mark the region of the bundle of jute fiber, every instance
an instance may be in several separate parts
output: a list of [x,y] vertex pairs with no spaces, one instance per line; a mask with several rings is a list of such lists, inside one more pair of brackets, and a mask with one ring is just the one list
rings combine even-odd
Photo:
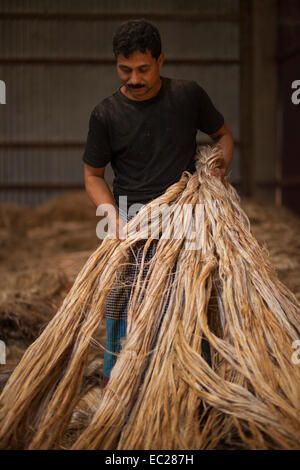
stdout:
[[[195,174],[183,172],[179,181],[168,188],[163,195],[144,206],[127,225],[128,238],[123,241],[107,236],[82,269],[57,313],[37,340],[29,347],[7,383],[0,398],[0,448],[60,449],[60,442],[78,400],[87,354],[95,332],[105,312],[106,298],[111,289],[122,283],[122,274],[128,262],[131,242],[141,243],[143,251],[142,266],[149,244],[155,244],[155,252],[144,280],[140,269],[128,306],[127,335],[107,386],[102,392],[96,410],[88,424],[71,449],[220,449],[227,436],[234,436],[248,449],[297,449],[300,444],[300,388],[300,366],[293,361],[293,342],[299,338],[299,304],[293,294],[280,282],[265,250],[251,234],[249,220],[241,208],[238,194],[225,177],[223,182],[209,173],[222,163],[222,152],[218,146],[207,146],[197,150]],[[205,335],[210,344],[212,366],[203,358],[202,340]]]

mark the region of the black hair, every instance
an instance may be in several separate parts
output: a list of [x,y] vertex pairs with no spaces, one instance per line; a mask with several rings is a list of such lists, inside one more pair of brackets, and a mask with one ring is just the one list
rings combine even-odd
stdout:
[[120,53],[127,58],[136,51],[144,53],[148,50],[150,51],[152,56],[157,59],[161,53],[161,38],[158,29],[148,21],[143,19],[133,19],[121,24],[115,32],[113,39],[113,51],[116,58]]

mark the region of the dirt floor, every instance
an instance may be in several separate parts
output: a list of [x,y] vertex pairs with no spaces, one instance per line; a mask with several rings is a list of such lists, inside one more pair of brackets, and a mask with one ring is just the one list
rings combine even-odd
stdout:
[[[6,343],[6,364],[0,365],[0,392],[10,374],[21,358],[25,350],[38,336],[56,312],[85,262],[101,241],[96,237],[96,226],[99,220],[95,213],[95,209],[84,191],[66,193],[35,208],[22,206],[15,204],[0,204],[0,339]],[[298,281],[300,277],[300,219],[287,209],[253,200],[244,200],[242,204],[249,217],[253,234],[268,250],[271,260],[277,269],[280,280],[300,299],[300,287]],[[103,357],[103,348],[92,346],[89,365],[85,373],[84,387],[99,385],[100,381]],[[103,323],[99,328],[96,340],[103,345],[105,341],[105,329]]]

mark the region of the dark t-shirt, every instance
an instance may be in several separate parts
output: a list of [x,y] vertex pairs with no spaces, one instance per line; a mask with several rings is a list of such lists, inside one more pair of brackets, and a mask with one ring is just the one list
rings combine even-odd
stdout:
[[169,186],[179,180],[183,171],[188,169],[192,174],[195,170],[194,158],[196,150],[196,134],[198,129],[207,134],[212,134],[219,130],[225,122],[221,113],[216,109],[211,100],[203,88],[193,81],[173,79],[162,77],[162,85],[157,95],[149,100],[139,101],[128,99],[119,89],[111,96],[103,100],[92,110],[89,123],[89,128],[83,161],[93,167],[104,167],[110,162],[114,173],[113,190],[114,197],[118,206],[118,197],[126,194],[128,204],[139,203],[145,204],[164,193]]

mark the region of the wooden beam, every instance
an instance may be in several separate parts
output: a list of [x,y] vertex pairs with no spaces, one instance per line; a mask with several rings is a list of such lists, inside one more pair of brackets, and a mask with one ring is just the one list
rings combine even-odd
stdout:
[[[115,65],[116,61],[114,57],[73,57],[0,57],[0,65],[53,65],[57,66],[62,65]],[[211,58],[169,58],[165,60],[164,65],[195,65],[212,66],[219,65],[226,66],[239,65],[240,63],[239,59],[233,58],[217,58],[219,57]]]
[[143,18],[151,21],[182,21],[221,22],[239,22],[239,15],[228,13],[221,14],[215,13],[185,12],[144,12],[124,12],[96,13],[78,12],[74,13],[66,12],[62,13],[56,12],[10,12],[0,13],[0,20],[21,20],[60,21],[77,21],[81,22],[110,21],[126,21],[135,18]]
[[36,191],[43,190],[75,190],[84,189],[84,183],[68,183],[64,182],[60,183],[28,183],[0,183],[0,191],[11,190],[32,190]]
[[28,148],[33,149],[31,148],[40,149],[47,148],[51,149],[60,148],[67,148],[80,149],[85,146],[85,141],[10,141],[6,142],[0,142],[0,148],[5,149],[9,149]]
[[[45,148],[54,149],[66,148],[75,149],[81,149],[85,147],[87,141],[10,141],[6,142],[0,142],[0,149],[22,149],[26,148],[35,149],[41,149]],[[201,145],[211,145],[215,142],[212,141],[200,140],[196,142]],[[235,146],[239,146],[240,142],[235,140]]]

